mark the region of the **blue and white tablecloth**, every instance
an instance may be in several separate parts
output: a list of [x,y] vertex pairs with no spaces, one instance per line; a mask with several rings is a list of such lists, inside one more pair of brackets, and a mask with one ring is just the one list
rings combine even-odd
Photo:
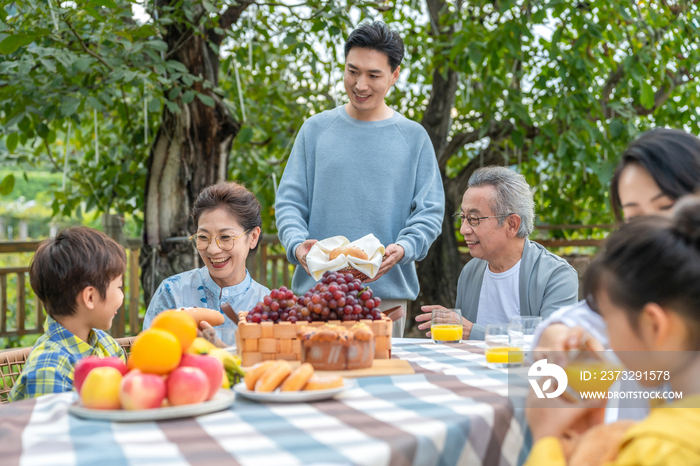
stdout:
[[71,393],[55,395],[0,406],[0,462],[3,466],[88,465],[235,465],[256,466],[349,464],[368,465],[519,465],[523,463],[531,445],[522,410],[524,399],[508,397],[507,373],[486,368],[482,347],[473,344],[435,345],[428,340],[393,339],[393,355],[411,363],[417,374],[357,379],[359,385],[333,400],[295,404],[260,404],[239,398],[229,410],[194,418],[140,423],[117,423],[84,420],[69,415],[67,410],[75,395]]

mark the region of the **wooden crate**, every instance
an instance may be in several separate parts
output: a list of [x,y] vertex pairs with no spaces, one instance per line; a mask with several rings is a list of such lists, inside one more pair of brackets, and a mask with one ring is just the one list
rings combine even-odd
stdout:
[[[241,366],[248,367],[265,360],[279,359],[294,360],[301,360],[301,342],[297,338],[297,331],[306,326],[321,326],[327,322],[299,322],[295,323],[283,322],[273,324],[272,322],[252,323],[246,322],[247,312],[239,312],[239,324],[236,333],[237,350],[241,358]],[[375,337],[375,359],[391,359],[391,338],[393,323],[388,317],[382,315],[382,319],[377,321],[367,320],[359,321],[367,324],[373,330]],[[357,322],[328,321],[329,324],[342,325],[349,328]]]

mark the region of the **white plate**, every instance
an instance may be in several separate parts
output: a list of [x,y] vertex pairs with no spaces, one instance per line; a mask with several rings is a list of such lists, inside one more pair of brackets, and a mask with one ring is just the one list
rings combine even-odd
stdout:
[[316,390],[291,392],[282,392],[278,390],[273,392],[257,392],[248,390],[244,382],[235,385],[233,389],[237,394],[255,401],[262,402],[276,402],[283,403],[308,402],[329,399],[348,389],[356,387],[356,381],[349,379],[344,379],[344,386],[325,390]]
[[178,406],[171,406],[153,409],[135,410],[101,410],[84,408],[79,400],[70,405],[68,410],[72,414],[81,418],[122,422],[152,421],[196,416],[206,414],[223,410],[231,406],[235,400],[235,395],[231,390],[221,389],[211,400],[197,404]]

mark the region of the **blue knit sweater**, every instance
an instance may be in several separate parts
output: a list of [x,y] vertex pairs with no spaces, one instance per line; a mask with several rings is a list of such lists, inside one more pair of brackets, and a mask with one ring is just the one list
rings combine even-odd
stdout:
[[[342,234],[352,242],[372,232],[385,246],[396,243],[403,247],[405,254],[403,260],[371,286],[377,296],[387,299],[415,299],[420,290],[414,262],[425,258],[432,243],[440,233],[444,212],[444,194],[440,174],[432,144],[426,131],[421,125],[396,113],[389,119],[369,122],[353,119],[342,106],[309,118],[300,129],[278,189],[276,201],[276,220],[280,238],[291,263],[299,265],[295,255],[296,248],[306,239],[322,239]],[[297,267],[291,284],[295,293],[303,293],[314,285],[315,281],[301,267]]]

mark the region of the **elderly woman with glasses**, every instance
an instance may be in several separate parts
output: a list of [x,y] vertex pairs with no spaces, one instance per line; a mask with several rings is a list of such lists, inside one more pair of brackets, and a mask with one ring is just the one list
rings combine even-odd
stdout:
[[[544,318],[559,308],[576,303],[578,294],[578,279],[576,271],[563,259],[549,252],[543,247],[527,239],[534,227],[534,203],[530,187],[522,175],[503,167],[486,167],[475,171],[469,181],[469,187],[462,198],[461,211],[457,213],[461,220],[461,233],[464,237],[473,259],[466,264],[459,276],[456,305],[461,311],[465,339],[484,340],[485,325],[496,323],[508,323],[512,316],[540,316]],[[421,310],[426,313],[416,316],[420,329],[430,329],[430,312],[441,306],[423,306]]]
[[[148,328],[156,315],[164,310],[183,307],[203,307],[220,311],[225,317],[224,324],[214,328],[217,337],[226,345],[234,345],[236,325],[220,308],[227,302],[233,310],[249,310],[271,292],[253,280],[246,269],[246,260],[249,253],[257,248],[261,235],[261,206],[255,196],[242,185],[232,182],[220,182],[203,190],[194,203],[192,215],[197,232],[189,238],[205,266],[167,278],[161,283],[151,301],[144,320],[144,328]],[[213,340],[212,329],[206,323],[202,323],[205,337]]]

